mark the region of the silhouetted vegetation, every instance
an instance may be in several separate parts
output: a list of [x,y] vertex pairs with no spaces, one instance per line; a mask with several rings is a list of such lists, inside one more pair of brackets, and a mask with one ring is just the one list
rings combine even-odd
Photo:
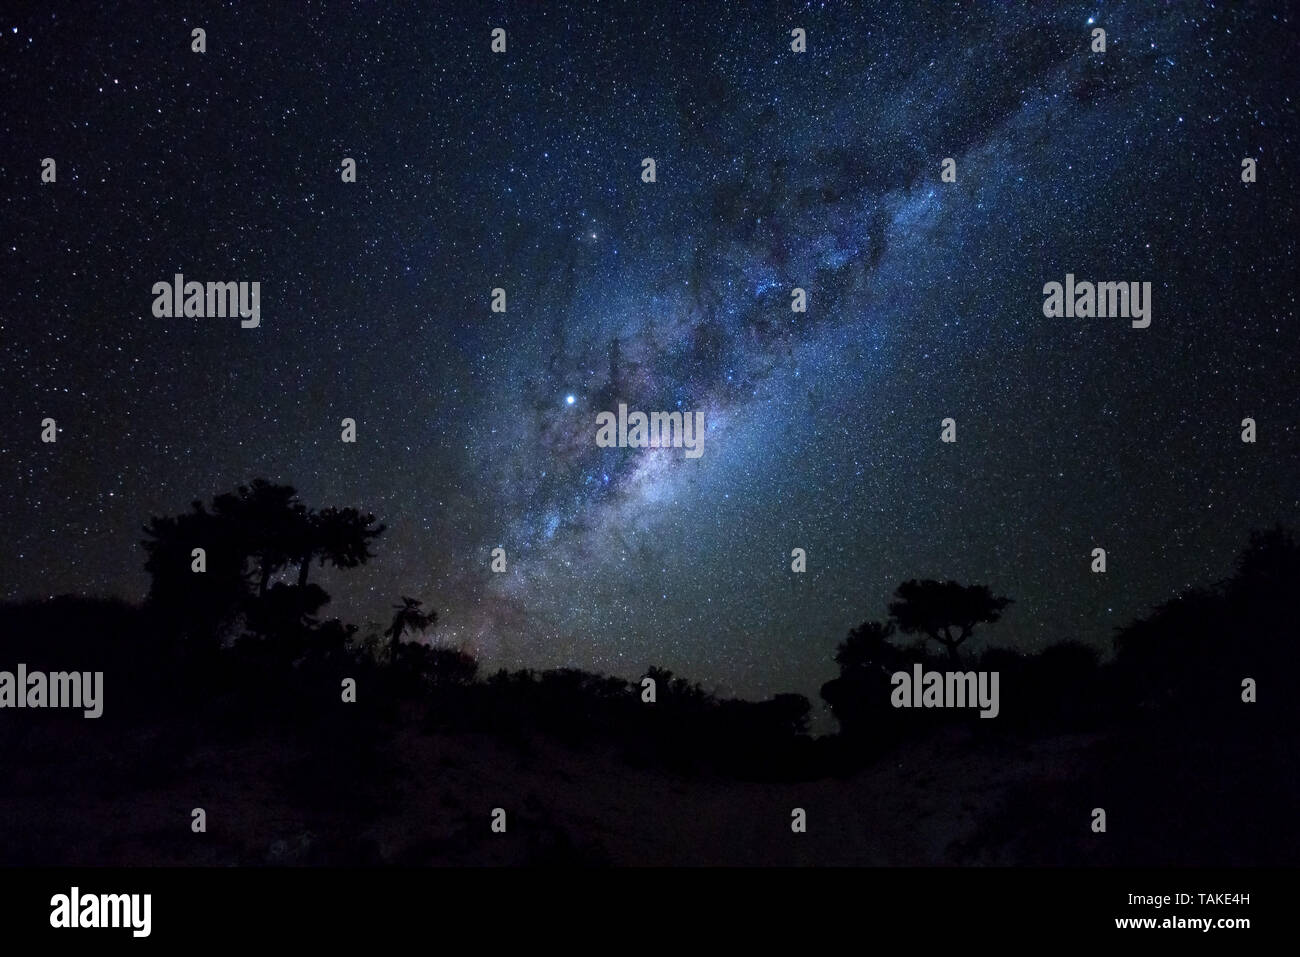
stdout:
[[[1294,840],[1269,843],[1253,828],[1250,807],[1265,817],[1296,797],[1296,755],[1277,743],[1298,706],[1289,686],[1299,656],[1291,597],[1300,589],[1300,553],[1292,533],[1280,527],[1253,535],[1229,579],[1179,594],[1117,632],[1109,661],[1090,646],[1068,640],[1032,654],[993,646],[971,656],[967,643],[977,626],[992,626],[1012,602],[984,586],[925,580],[900,583],[884,620],[868,620],[849,631],[833,657],[839,673],[820,690],[839,727],[838,735],[810,738],[811,704],[802,694],[779,694],[766,701],[725,700],[659,666],[631,679],[566,668],[481,673],[469,651],[425,639],[439,616],[420,599],[403,596],[382,635],[320,614],[331,598],[308,574],[312,561],[347,570],[367,561],[384,526],[357,508],[309,509],[291,487],[258,480],[176,516],[150,518],[143,543],[151,585],[143,604],[71,596],[0,606],[4,659],[37,669],[105,672],[105,723],[123,744],[87,759],[92,723],[57,712],[34,712],[0,741],[0,759],[8,767],[49,769],[17,775],[0,792],[0,798],[61,804],[86,793],[88,779],[122,792],[182,775],[193,755],[218,747],[242,754],[265,745],[277,755],[273,780],[315,824],[252,863],[373,862],[384,856],[352,823],[400,806],[396,791],[439,787],[438,781],[408,781],[405,753],[420,741],[490,741],[523,767],[545,739],[591,759],[695,779],[775,782],[849,776],[929,735],[961,733],[972,747],[1019,748],[1046,735],[1082,735],[1090,743],[1085,766],[1104,776],[1095,797],[1080,798],[1059,783],[1026,784],[990,813],[980,838],[953,849],[957,857],[988,857],[999,846],[1019,861],[1121,863],[1166,861],[1157,837],[1174,825],[1199,827],[1234,819],[1218,846],[1225,859],[1277,860],[1295,851]],[[925,670],[996,670],[1001,676],[1001,709],[996,721],[981,720],[975,709],[898,709],[891,704],[892,677],[919,664]],[[598,863],[602,849],[570,834],[536,802],[526,811],[548,837],[534,849],[539,860]],[[1079,834],[1055,830],[1081,813],[1070,801],[1108,801],[1114,816],[1129,822],[1100,855]],[[476,858],[479,827],[466,827],[420,852],[431,860]],[[4,863],[55,861],[33,837],[13,844]],[[445,774],[459,775],[465,756],[442,758]],[[1258,684],[1258,704],[1243,700],[1247,678]],[[1215,767],[1230,769],[1232,782],[1213,784]],[[218,840],[206,852],[226,860]],[[1200,810],[1170,815],[1171,804]],[[43,841],[60,828],[51,816]]]
[[[298,500],[295,488],[257,479],[233,492],[216,495],[209,510],[201,501],[192,502],[191,511],[174,517],[153,517],[144,527],[145,569],[152,578],[146,606],[162,619],[163,626],[198,643],[200,653],[209,652],[237,637],[241,628],[264,637],[278,637],[300,646],[316,623],[313,617],[330,599],[324,589],[307,584],[311,559],[340,568],[354,568],[373,557],[369,544],[385,530],[374,518],[353,508],[312,510]],[[272,584],[272,577],[292,566],[297,568],[296,585]]]
[[977,625],[997,622],[1011,600],[1001,596],[994,596],[986,585],[963,586],[954,581],[912,580],[899,585],[889,608],[890,617],[902,633],[919,634],[935,641],[945,648],[953,661],[958,661],[958,649],[972,634]]

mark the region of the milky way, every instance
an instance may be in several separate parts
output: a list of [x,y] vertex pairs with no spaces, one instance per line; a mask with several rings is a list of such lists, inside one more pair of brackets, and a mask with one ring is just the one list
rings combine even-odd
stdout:
[[[4,20],[0,62],[13,95],[0,120],[4,189],[2,313],[7,598],[77,591],[142,595],[138,525],[259,475],[296,485],[306,502],[371,508],[390,526],[369,567],[325,577],[335,615],[378,621],[400,594],[418,595],[440,610],[442,639],[468,643],[492,664],[584,667],[630,675],[654,662],[734,693],[815,692],[846,629],[883,611],[893,586],[911,576],[982,582],[1017,600],[988,638],[1031,648],[1072,636],[1107,648],[1112,629],[1179,588],[1223,576],[1250,528],[1296,518],[1295,211],[1295,17],[1281,4],[1137,4],[919,11],[920,4],[703,5],[423,4],[193,13],[165,7],[87,19],[46,12]],[[261,325],[150,316],[150,286],[174,275],[262,282]],[[1066,276],[1153,283],[1153,325],[1136,331],[1124,319],[1045,319],[1042,286]],[[704,453],[596,447],[597,412],[628,408],[705,412]],[[1089,552],[1100,544],[1111,557],[1107,576],[1089,574]],[[37,441],[45,415],[63,429],[55,447]],[[39,183],[42,157],[59,160],[58,183]],[[338,442],[342,417],[357,419],[358,444]],[[1258,159],[1259,182],[1240,182],[1242,157]],[[1238,438],[1244,416],[1260,423],[1257,445]],[[192,27],[207,29],[208,53],[189,51]],[[958,443],[939,443],[943,418],[957,420]],[[340,182],[342,157],[357,159],[357,183]],[[794,547],[807,549],[808,573],[790,572]],[[1107,29],[1106,53],[1089,50],[1093,26]],[[507,29],[507,53],[488,49],[495,26]],[[790,51],[793,27],[807,29],[807,53]],[[491,289],[506,289],[507,312],[490,311]],[[807,290],[808,312],[791,312],[793,288]],[[489,570],[494,547],[506,549],[507,571]],[[940,181],[943,158],[956,160],[957,182]],[[656,159],[656,183],[641,181],[644,157]]]

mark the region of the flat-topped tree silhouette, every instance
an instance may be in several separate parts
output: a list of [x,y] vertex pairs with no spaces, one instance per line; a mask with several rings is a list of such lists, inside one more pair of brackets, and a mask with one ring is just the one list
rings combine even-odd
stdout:
[[988,587],[983,585],[962,585],[955,581],[911,580],[898,585],[894,600],[889,605],[889,614],[904,634],[919,634],[934,640],[944,647],[953,661],[959,660],[958,649],[971,635],[976,625],[997,622],[1004,608],[1013,601],[1003,596],[994,596]]
[[435,623],[437,618],[436,611],[421,612],[422,601],[402,595],[402,604],[394,606],[396,613],[389,628],[383,633],[391,638],[390,653],[390,661],[396,662],[398,648],[402,634],[406,632],[420,633]]

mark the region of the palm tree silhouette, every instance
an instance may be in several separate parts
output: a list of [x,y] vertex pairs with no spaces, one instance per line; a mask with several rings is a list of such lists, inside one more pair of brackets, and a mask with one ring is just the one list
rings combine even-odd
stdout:
[[405,631],[422,632],[436,621],[436,611],[425,612],[421,611],[422,601],[402,595],[403,604],[394,606],[396,611],[391,624],[384,634],[391,637],[390,661],[395,662],[401,636]]

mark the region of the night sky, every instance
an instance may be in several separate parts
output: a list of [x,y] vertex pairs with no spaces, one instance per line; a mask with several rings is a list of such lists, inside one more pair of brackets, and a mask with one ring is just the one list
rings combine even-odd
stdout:
[[[1296,354],[1296,12],[1283,3],[840,4],[526,3],[182,4],[0,15],[0,454],[0,599],[79,593],[144,596],[140,525],[260,476],[294,485],[309,506],[361,506],[389,524],[368,567],[319,575],[334,597],[324,614],[385,623],[399,595],[418,595],[441,614],[434,636],[468,644],[492,667],[571,665],[633,677],[654,663],[731,694],[816,693],[848,628],[883,614],[894,586],[915,576],[983,583],[1016,601],[984,639],[1031,649],[1073,637],[1107,650],[1113,630],[1185,586],[1225,577],[1251,529],[1300,516]],[[631,409],[705,411],[704,452],[597,448],[595,415],[622,401]],[[261,326],[244,330],[236,318],[154,318],[152,286],[178,272],[188,280],[261,282]],[[1043,284],[1076,279],[1152,283],[1151,328],[1120,318],[1045,318]],[[39,441],[44,416],[58,420],[58,443]],[[808,573],[790,572],[793,547],[807,549]],[[342,418],[356,418],[358,443],[340,442]],[[957,420],[957,443],[939,442],[942,418]],[[1088,570],[1095,546],[1109,555],[1105,576]],[[1094,25],[1107,29],[1106,53],[1089,51]],[[1258,160],[1258,182],[1241,182],[1242,158]],[[808,312],[791,312],[792,288],[808,290]],[[942,158],[957,160],[957,183],[940,182]],[[357,183],[341,182],[342,157],[357,160]],[[489,571],[495,546],[506,548],[508,572]],[[807,53],[790,51],[792,28],[807,30]],[[206,29],[207,53],[190,52],[193,27]],[[507,30],[507,52],[490,52],[492,28]],[[57,160],[57,182],[41,183],[42,158]],[[1240,441],[1245,416],[1257,420],[1257,444]],[[490,311],[492,288],[507,290],[507,312]],[[641,182],[642,158],[656,159],[657,183]]]

